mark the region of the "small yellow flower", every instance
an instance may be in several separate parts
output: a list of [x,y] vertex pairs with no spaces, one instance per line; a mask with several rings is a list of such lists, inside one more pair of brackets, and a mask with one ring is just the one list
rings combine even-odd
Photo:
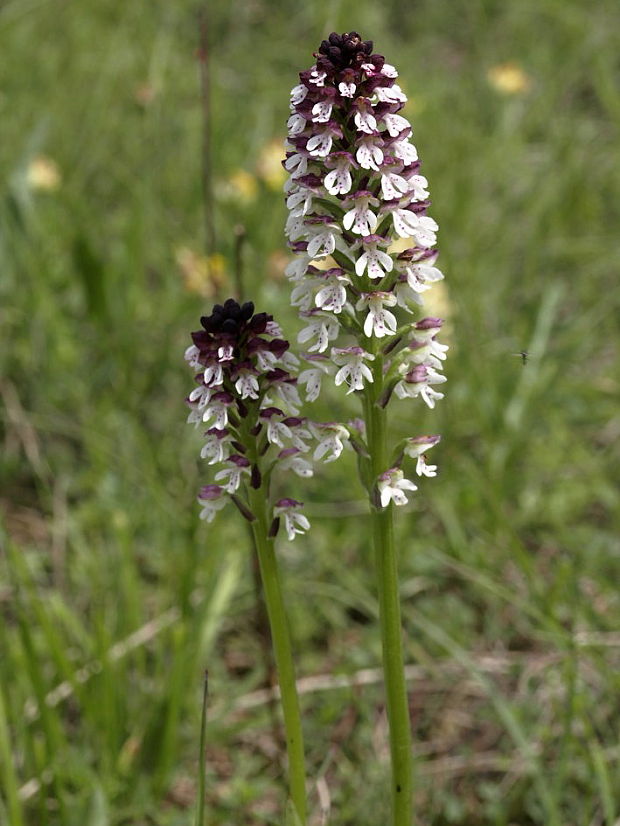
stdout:
[[499,92],[506,95],[522,94],[528,91],[531,86],[531,79],[518,64],[511,62],[507,62],[490,68],[487,73],[487,79],[491,86]]
[[283,250],[275,250],[269,254],[267,265],[267,270],[270,278],[277,281],[282,281],[284,278],[284,272],[288,263],[290,262],[290,257]]
[[175,253],[175,259],[181,273],[185,288],[189,292],[196,293],[204,297],[212,297],[215,293],[227,280],[226,269],[226,259],[220,254],[216,254],[206,257],[186,247],[178,247]]
[[263,146],[259,153],[256,169],[257,175],[263,180],[267,187],[280,193],[287,176],[282,164],[285,154],[281,140],[277,139],[273,139]]
[[31,189],[43,191],[54,191],[59,188],[61,181],[61,174],[58,166],[54,160],[44,156],[39,156],[32,159],[28,166],[26,174],[27,182]]
[[227,180],[223,182],[219,188],[219,193],[224,200],[237,201],[246,205],[255,201],[258,191],[258,184],[256,178],[250,173],[242,169],[236,169]]
[[440,281],[433,284],[432,288],[423,294],[423,299],[424,303],[423,310],[424,315],[431,317],[438,317],[444,319],[444,324],[441,330],[441,341],[451,343],[453,329],[452,328],[451,319],[453,315],[453,307],[450,296],[449,289],[445,281]]
[[151,104],[155,99],[157,95],[157,89],[151,83],[143,83],[135,88],[134,93],[134,99],[137,104],[145,108]]

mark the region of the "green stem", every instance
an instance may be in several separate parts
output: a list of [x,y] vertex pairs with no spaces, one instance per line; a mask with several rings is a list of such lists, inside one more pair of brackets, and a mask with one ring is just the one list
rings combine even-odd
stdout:
[[[412,826],[412,748],[411,725],[404,671],[398,568],[393,526],[393,504],[385,508],[372,506],[371,517],[379,601],[384,673],[392,771],[392,823],[396,826]],[[381,395],[383,387],[383,357],[375,351],[374,374],[374,384],[368,388],[365,400],[365,412],[368,446],[370,456],[373,481],[388,468],[387,429],[387,415],[385,410],[377,406],[376,401]]]
[[273,541],[268,536],[269,527],[267,517],[264,491],[250,488],[249,493],[250,506],[256,518],[252,525],[255,540],[269,621],[279,682],[285,729],[288,759],[290,797],[302,826],[306,825],[306,786],[304,748],[300,709],[296,685],[294,663]]

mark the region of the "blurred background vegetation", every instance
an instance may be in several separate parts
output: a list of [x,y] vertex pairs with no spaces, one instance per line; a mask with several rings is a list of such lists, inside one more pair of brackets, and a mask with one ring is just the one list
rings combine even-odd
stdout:
[[[283,795],[281,732],[262,690],[271,678],[245,527],[229,510],[210,526],[199,523],[194,494],[207,475],[182,401],[192,382],[181,356],[201,313],[234,290],[235,227],[243,226],[245,295],[275,315],[294,339],[299,325],[287,302],[280,161],[290,88],[328,32],[357,29],[398,67],[440,230],[441,265],[448,279],[431,309],[449,318],[446,398],[433,413],[401,403],[393,423],[399,433],[442,432],[435,454],[442,476],[425,482],[398,525],[416,755],[418,824],[614,825],[620,822],[620,621],[618,298],[620,9],[615,1],[370,0],[231,0],[209,8],[214,245],[206,243],[203,189],[203,117],[199,59],[201,2],[6,0],[0,6],[0,519],[0,822],[16,826],[108,826],[193,822],[203,670],[210,672],[207,790],[210,824],[280,824]],[[314,530],[281,552],[303,694],[313,805],[331,799],[331,823],[371,826],[386,822],[387,757],[374,590],[363,499],[350,456],[290,493],[306,500]],[[355,409],[331,389],[317,406],[315,417],[351,417]],[[528,350],[527,365],[512,354]]]

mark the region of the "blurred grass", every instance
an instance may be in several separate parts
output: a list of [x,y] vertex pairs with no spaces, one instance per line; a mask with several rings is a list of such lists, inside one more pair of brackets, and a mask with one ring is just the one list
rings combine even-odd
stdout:
[[[618,6],[612,2],[418,0],[411,3],[235,1],[210,8],[217,250],[205,250],[201,185],[201,114],[197,59],[199,3],[7,1],[0,8],[0,330],[1,421],[0,498],[2,521],[0,660],[0,822],[11,824],[181,824],[193,819],[203,669],[209,667],[212,701],[220,710],[208,729],[208,810],[211,823],[279,823],[282,799],[281,751],[267,705],[235,712],[237,698],[265,684],[246,534],[234,518],[199,525],[193,499],[203,472],[181,402],[189,385],[181,354],[209,299],[187,289],[189,283],[208,293],[209,254],[221,254],[233,289],[234,224],[246,227],[245,280],[248,295],[279,318],[292,337],[297,325],[282,278],[284,209],[279,189],[259,174],[259,155],[284,133],[289,89],[327,31],[357,28],[398,66],[441,233],[451,324],[448,393],[436,412],[399,407],[395,432],[441,432],[440,478],[424,485],[399,526],[408,658],[424,669],[411,686],[418,759],[417,796],[420,824],[613,824],[620,808],[619,694],[619,301]],[[359,487],[349,458],[303,491],[314,531],[282,553],[300,674],[350,675],[379,663],[375,596]],[[311,775],[328,783],[334,824],[370,825],[385,820],[386,749],[380,685],[304,694]],[[503,92],[492,83],[503,65],[514,63],[525,79],[520,92]],[[318,406],[317,417],[353,414],[335,392]],[[64,680],[71,694],[51,707],[43,698]],[[197,282],[184,276],[177,260],[198,261]],[[511,353],[528,350],[527,366]]]

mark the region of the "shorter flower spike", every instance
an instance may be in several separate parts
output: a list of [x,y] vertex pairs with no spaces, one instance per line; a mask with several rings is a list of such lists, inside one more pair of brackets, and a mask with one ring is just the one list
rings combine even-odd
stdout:
[[[297,389],[299,360],[289,353],[289,344],[271,315],[255,312],[252,301],[241,304],[230,298],[223,304],[216,304],[210,315],[201,317],[202,329],[192,333],[193,344],[185,351],[185,358],[194,372],[196,385],[186,400],[190,409],[189,422],[206,425],[201,455],[215,469],[214,482],[200,489],[201,518],[211,522],[230,499],[250,522],[255,518],[250,505],[249,490],[262,491],[273,518],[283,516],[289,540],[308,529],[309,523],[300,511],[301,503],[296,500],[280,500],[295,504],[279,505],[278,513],[269,500],[269,482],[276,468],[304,477],[313,476],[313,460],[332,461],[339,456],[348,439],[348,430],[333,424],[323,425],[297,416],[301,402]],[[318,354],[305,357],[321,372],[330,372],[329,359]],[[316,376],[306,375],[303,380],[309,391],[318,395]]]

